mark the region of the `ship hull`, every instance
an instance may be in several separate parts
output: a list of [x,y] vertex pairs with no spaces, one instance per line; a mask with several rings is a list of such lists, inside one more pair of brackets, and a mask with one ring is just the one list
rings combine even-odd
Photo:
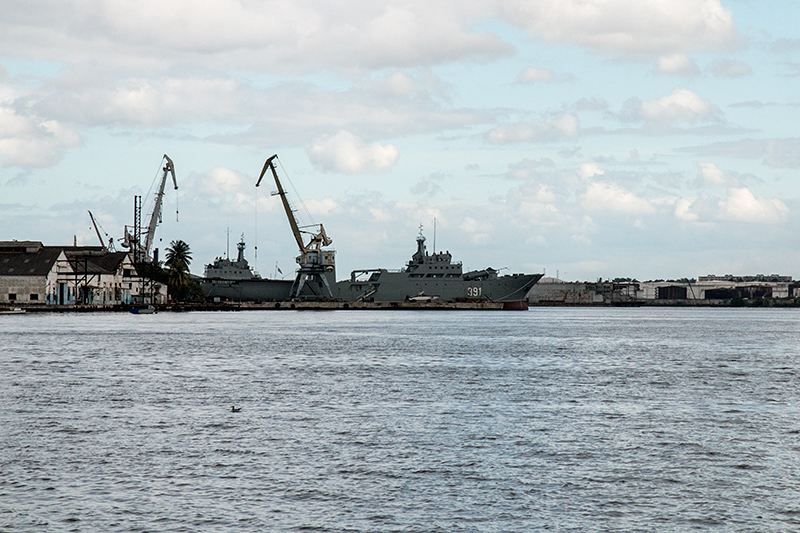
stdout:
[[228,280],[208,278],[203,278],[198,280],[207,300],[214,300],[240,302],[245,301],[254,302],[277,301],[285,301],[289,299],[293,281],[289,280],[254,279],[238,280]]
[[384,272],[373,274],[368,281],[338,281],[335,286],[335,297],[342,301],[399,302],[425,300],[447,302],[470,301],[511,302],[524,300],[530,290],[542,276],[542,274],[517,274],[486,279],[468,280],[461,278],[414,278],[403,272]]

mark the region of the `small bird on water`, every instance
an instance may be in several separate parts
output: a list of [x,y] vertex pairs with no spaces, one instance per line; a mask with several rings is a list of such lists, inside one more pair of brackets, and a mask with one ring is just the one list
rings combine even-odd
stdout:
[[236,413],[241,411],[241,407],[237,408],[233,406],[231,406],[231,412]]

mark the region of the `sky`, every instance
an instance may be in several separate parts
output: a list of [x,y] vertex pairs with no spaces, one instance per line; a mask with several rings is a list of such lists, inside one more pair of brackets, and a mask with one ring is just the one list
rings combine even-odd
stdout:
[[780,274],[800,277],[800,134],[800,3],[769,0],[388,0],[80,0],[5,0],[0,18],[0,240],[38,240],[48,245],[99,244],[88,210],[108,236],[119,240],[133,220],[133,196],[143,195],[146,223],[165,153],[174,161],[179,190],[168,187],[155,245],[163,249],[176,239],[187,241],[193,253],[192,272],[198,274],[217,257],[236,254],[235,242],[244,237],[246,258],[265,277],[292,277],[298,250],[272,183],[254,187],[266,158],[278,154],[278,169],[301,224],[323,223],[337,253],[337,275],[341,280],[356,268],[401,268],[414,251],[421,226],[430,250],[448,251],[468,269],[502,268],[504,272],[541,272],[570,281],[617,278],[674,279],[711,274]]

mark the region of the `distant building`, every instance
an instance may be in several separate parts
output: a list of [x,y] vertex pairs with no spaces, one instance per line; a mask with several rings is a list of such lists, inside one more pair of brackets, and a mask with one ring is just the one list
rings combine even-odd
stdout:
[[45,248],[40,241],[0,241],[0,303],[9,304],[55,304],[68,302],[73,296],[67,280],[72,271],[65,253],[59,248]]
[[710,276],[700,276],[697,281],[689,280],[649,281],[640,283],[640,292],[639,297],[646,300],[678,301],[683,300],[689,302],[695,300],[730,300],[736,298],[746,299],[769,298],[794,298],[800,296],[800,283],[793,282],[791,276],[770,275],[746,276]]
[[167,298],[167,287],[139,277],[128,252],[109,252],[100,246],[45,246],[39,241],[0,241],[0,304],[76,305],[102,307],[124,304],[155,303],[165,303]]

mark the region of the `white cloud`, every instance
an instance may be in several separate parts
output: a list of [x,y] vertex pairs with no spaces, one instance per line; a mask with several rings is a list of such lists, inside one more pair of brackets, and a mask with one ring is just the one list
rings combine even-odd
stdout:
[[600,169],[596,163],[584,163],[580,165],[578,170],[578,174],[581,179],[586,180],[596,175],[600,175],[604,174],[604,170]]
[[725,221],[773,224],[785,221],[789,213],[788,207],[779,199],[756,198],[747,188],[730,188],[726,200],[719,201],[719,209],[718,218]]
[[400,97],[411,96],[419,91],[416,81],[409,75],[401,71],[395,71],[384,79],[374,83],[374,90],[378,93],[382,93],[388,96]]
[[554,81],[556,77],[554,72],[549,69],[542,69],[529,67],[522,71],[518,76],[517,81],[522,83],[537,82],[549,83]]
[[610,212],[637,215],[651,214],[656,211],[650,202],[631,193],[614,184],[599,182],[594,182],[589,184],[586,191],[580,198],[580,204],[587,210],[603,212]]
[[493,227],[491,223],[484,222],[480,222],[470,217],[465,217],[459,227],[463,231],[467,234],[470,240],[473,244],[480,245],[491,243],[491,232],[493,231]]
[[714,164],[701,162],[697,164],[700,171],[699,174],[700,185],[718,187],[739,187],[740,184],[738,179],[725,173]]
[[398,149],[392,145],[382,145],[376,142],[368,145],[360,138],[347,131],[343,130],[334,135],[325,135],[315,140],[307,150],[309,157],[314,165],[321,170],[348,173],[357,173],[384,169],[394,165],[399,155]]
[[685,199],[679,199],[675,202],[674,217],[685,222],[696,222],[700,217],[696,214],[691,212],[692,201]]
[[578,118],[570,114],[564,114],[549,122],[535,120],[528,122],[519,122],[514,124],[499,126],[489,131],[486,135],[486,140],[493,144],[506,144],[518,142],[549,142],[577,138],[579,130]]
[[267,0],[263,2],[220,0],[197,3],[181,0],[166,3],[156,0],[129,2],[94,0],[67,5],[55,0],[39,0],[36,7],[37,17],[30,17],[31,5],[23,0],[8,0],[3,7],[3,17],[0,23],[0,46],[24,46],[31,55],[58,61],[66,59],[80,63],[96,62],[115,68],[135,56],[137,65],[151,71],[165,72],[171,65],[199,64],[212,68],[242,68],[246,65],[257,65],[260,71],[298,72],[313,69],[373,69],[435,64],[472,58],[479,59],[511,54],[514,48],[491,33],[472,31],[472,22],[486,14],[477,1],[432,3],[419,0],[383,3],[355,0],[344,4],[331,1],[297,0]]
[[290,81],[263,88],[252,82],[235,80],[226,76],[146,79],[142,78],[126,78],[118,81],[110,77],[85,76],[74,73],[47,80],[27,97],[32,109],[41,115],[66,123],[120,128],[192,126],[191,133],[200,136],[209,131],[207,125],[215,126],[204,140],[239,145],[306,144],[326,132],[346,130],[362,137],[424,133],[493,122],[496,112],[459,108],[444,103],[445,83],[425,69],[416,75],[396,72],[381,80],[355,84],[345,90],[318,87],[309,83]]
[[536,202],[550,203],[554,203],[557,198],[553,190],[549,187],[545,185],[541,184],[538,190],[535,195]]
[[549,42],[572,43],[610,54],[664,55],[686,50],[721,50],[736,47],[740,42],[730,11],[723,8],[719,0],[652,0],[644,2],[640,0],[536,0],[525,2],[508,1],[501,3],[507,22],[526,28],[533,34]]
[[40,168],[52,166],[59,162],[64,156],[65,149],[77,146],[82,143],[82,138],[78,133],[57,120],[46,120],[34,115],[19,114],[15,108],[0,104],[0,157],[3,161],[3,165],[7,167],[15,166],[33,168]]
[[693,124],[702,119],[713,116],[713,110],[709,101],[689,90],[677,87],[670,94],[657,100],[641,102],[640,114],[645,120],[662,123],[686,122]]
[[323,216],[328,215],[339,210],[340,208],[338,204],[335,200],[326,197],[320,200],[316,199],[307,200],[303,202],[306,208],[310,214]]
[[73,122],[91,125],[130,125],[154,127],[210,121],[228,122],[241,117],[243,103],[248,95],[233,80],[223,78],[171,77],[154,79],[140,78],[129,78],[119,82],[107,78],[103,79],[92,76],[82,76],[73,73],[52,82],[46,87],[35,106],[39,112]]
[[240,173],[224,167],[215,167],[200,177],[200,192],[205,195],[212,197],[223,197],[229,194],[240,191],[246,186],[248,181],[244,175]]
[[659,56],[655,71],[661,74],[688,76],[696,74],[699,70],[695,63],[685,54],[674,54],[660,57]]

